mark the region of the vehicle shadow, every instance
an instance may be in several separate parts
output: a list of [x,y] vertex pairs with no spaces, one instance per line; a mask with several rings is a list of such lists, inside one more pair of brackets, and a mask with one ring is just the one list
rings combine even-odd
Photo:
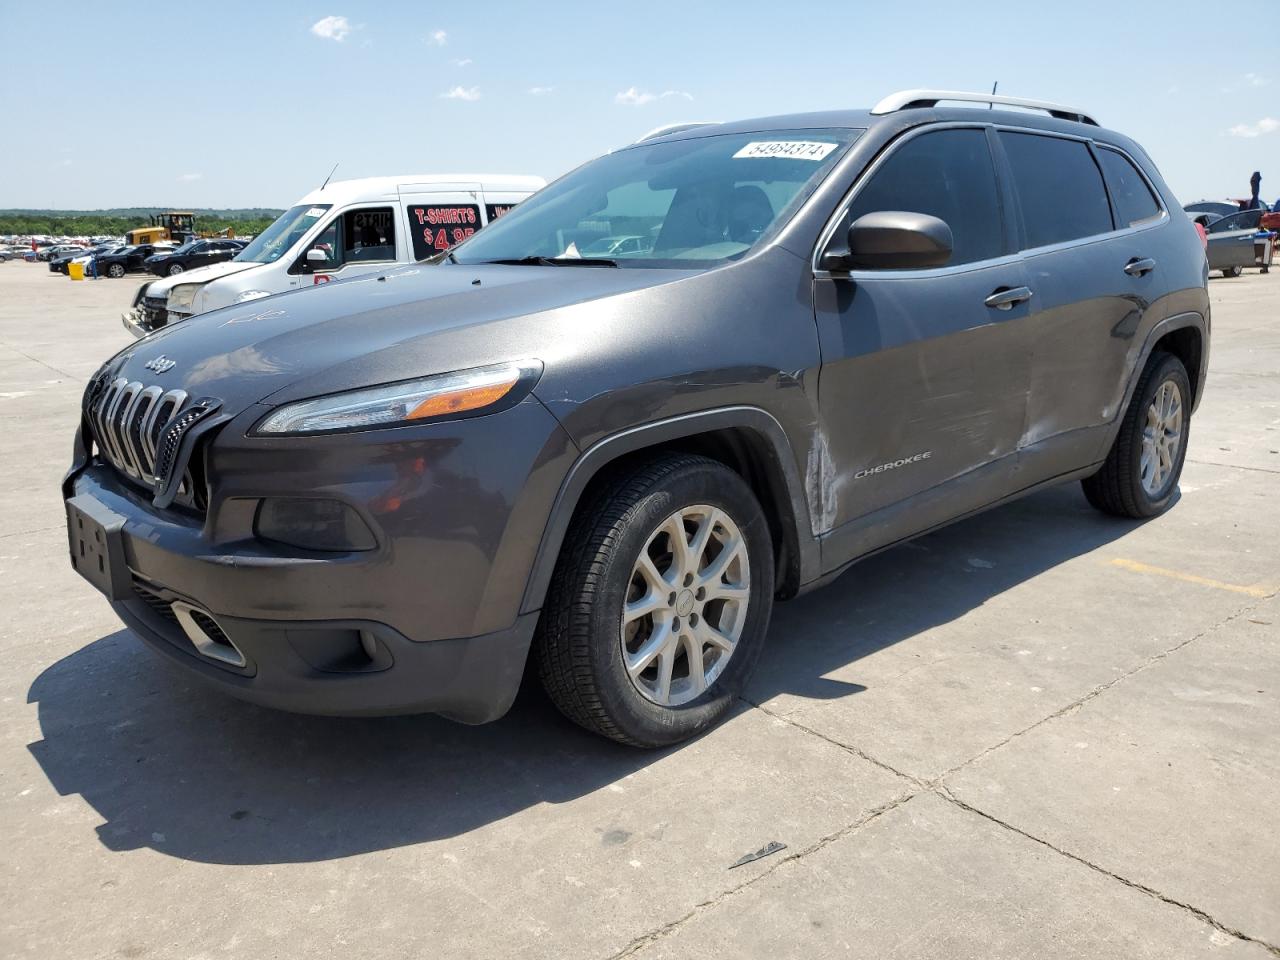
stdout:
[[[666,755],[615,746],[564,721],[529,677],[511,713],[495,724],[470,728],[433,717],[338,719],[296,716],[258,708],[224,696],[179,673],[123,630],[97,640],[46,669],[30,687],[43,737],[30,751],[60,795],[80,794],[106,822],[97,828],[102,844],[115,851],[148,847],[178,858],[225,864],[312,862],[460,835],[537,804],[566,802],[619,780]],[[938,624],[952,620],[1022,581],[1117,538],[1137,525],[1096,515],[1073,486],[1033,496],[863,562],[826,589],[777,608],[767,651],[747,696],[756,703],[782,692],[823,699],[854,695],[864,686],[822,679],[823,675]]]

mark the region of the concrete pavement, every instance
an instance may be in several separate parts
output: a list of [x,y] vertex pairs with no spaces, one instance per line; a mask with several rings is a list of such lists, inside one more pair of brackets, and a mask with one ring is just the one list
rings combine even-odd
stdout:
[[[69,570],[58,490],[85,377],[129,338],[117,321],[137,281],[69,282],[38,265],[0,265],[0,648],[0,955],[16,957],[507,957],[600,960],[613,957],[1280,957],[1280,545],[1280,279],[1254,274],[1212,282],[1214,334],[1206,399],[1195,419],[1180,500],[1165,517],[1139,525],[1092,512],[1075,486],[1039,494],[864,562],[827,589],[778,608],[761,668],[740,708],[723,727],[679,749],[646,754],[616,747],[570,726],[530,687],[502,722],[472,729],[429,717],[355,721],[287,716],[230,700],[175,673],[125,632],[102,598]],[[739,868],[729,865],[773,840],[787,849]]]

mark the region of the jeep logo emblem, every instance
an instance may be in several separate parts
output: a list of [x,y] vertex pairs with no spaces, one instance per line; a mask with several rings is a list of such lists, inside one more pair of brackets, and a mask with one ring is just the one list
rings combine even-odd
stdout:
[[146,369],[158,374],[166,372],[176,366],[176,361],[169,359],[165,356],[161,355],[149,361],[144,365]]

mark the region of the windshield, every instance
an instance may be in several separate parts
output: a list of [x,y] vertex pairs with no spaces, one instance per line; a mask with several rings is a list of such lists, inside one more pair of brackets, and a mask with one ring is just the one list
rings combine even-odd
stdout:
[[602,157],[564,176],[455,249],[453,260],[468,264],[499,261],[569,260],[594,257],[608,258],[619,266],[702,267],[742,256],[776,227],[782,225],[811,193],[861,131],[821,129],[753,132],[638,145]]
[[332,207],[328,204],[297,205],[284,213],[234,257],[237,262],[273,263],[288,252],[309,229]]

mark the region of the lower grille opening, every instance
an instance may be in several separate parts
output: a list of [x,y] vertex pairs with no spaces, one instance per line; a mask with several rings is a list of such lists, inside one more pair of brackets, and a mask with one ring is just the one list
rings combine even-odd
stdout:
[[183,601],[174,601],[171,605],[171,610],[179,625],[200,655],[239,667],[245,666],[247,661],[243,655],[208,613]]

